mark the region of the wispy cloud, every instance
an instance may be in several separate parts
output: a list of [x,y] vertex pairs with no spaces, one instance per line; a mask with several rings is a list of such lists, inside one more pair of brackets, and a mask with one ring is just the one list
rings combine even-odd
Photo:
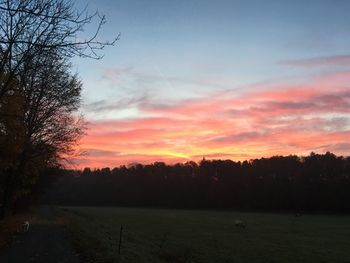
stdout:
[[145,104],[149,101],[149,96],[145,94],[138,96],[136,95],[130,98],[131,97],[126,97],[121,99],[115,100],[108,100],[106,99],[83,105],[83,109],[88,112],[97,113],[105,112],[124,109],[130,107],[137,107],[140,105]]
[[120,79],[133,73],[133,67],[129,66],[131,67],[117,68],[110,68],[103,70],[101,78],[104,80],[106,80],[114,82],[119,81]]
[[350,66],[350,55],[337,55],[335,56],[328,56],[311,58],[282,61],[281,64],[294,67],[313,68],[313,67],[334,66]]

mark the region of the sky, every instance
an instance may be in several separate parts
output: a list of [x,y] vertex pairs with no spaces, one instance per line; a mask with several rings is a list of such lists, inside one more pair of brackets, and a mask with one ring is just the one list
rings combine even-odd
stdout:
[[[99,12],[106,15],[107,21],[99,35],[100,40],[111,40],[121,32],[121,36],[114,47],[108,47],[103,52],[104,58],[100,60],[73,58],[73,68],[79,75],[83,84],[83,101],[81,111],[87,122],[86,136],[81,140],[79,150],[84,154],[74,159],[75,167],[112,167],[137,163],[150,163],[161,161],[169,163],[214,159],[246,160],[277,155],[306,155],[312,152],[322,153],[329,151],[339,155],[350,155],[350,15],[350,1],[342,0],[293,1],[275,0],[258,1],[156,0],[101,0],[97,1],[79,0],[75,3],[78,10],[88,5],[88,10]],[[97,24],[93,23],[82,33],[82,37],[91,35]]]

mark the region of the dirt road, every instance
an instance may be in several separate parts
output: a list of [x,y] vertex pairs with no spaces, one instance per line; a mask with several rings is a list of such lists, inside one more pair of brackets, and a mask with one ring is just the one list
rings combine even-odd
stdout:
[[74,250],[69,240],[66,238],[65,233],[64,225],[57,221],[51,208],[47,206],[40,206],[38,213],[38,220],[31,224],[28,232],[19,234],[15,238],[11,247],[4,251],[0,251],[0,263],[30,263],[32,262],[37,263],[77,263],[81,262],[78,255]]

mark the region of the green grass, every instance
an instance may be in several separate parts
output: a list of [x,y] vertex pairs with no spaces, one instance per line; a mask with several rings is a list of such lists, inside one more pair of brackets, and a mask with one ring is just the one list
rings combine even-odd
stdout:
[[[85,256],[87,261],[96,262],[204,262],[208,263],[223,262],[350,262],[350,216],[318,215],[305,215],[298,217],[288,214],[251,213],[239,212],[147,209],[121,208],[69,207],[64,209],[64,213],[70,220],[70,228],[77,246]],[[120,257],[118,253],[118,245],[120,225],[124,225],[123,238]],[[236,227],[234,222],[237,218],[247,223],[246,229]]]

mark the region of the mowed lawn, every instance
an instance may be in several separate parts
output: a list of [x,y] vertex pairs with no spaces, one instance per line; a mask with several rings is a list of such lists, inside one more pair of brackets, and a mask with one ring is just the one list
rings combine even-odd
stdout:
[[[60,209],[70,220],[70,228],[77,246],[85,257],[86,261],[99,262],[204,262],[212,263],[221,262],[350,262],[350,216],[322,215],[304,215],[300,217],[290,214],[257,213],[222,211],[177,210],[123,208],[68,207]],[[235,226],[234,220],[242,220],[248,225],[245,229]],[[121,250],[119,256],[118,248],[120,229],[123,225]]]

